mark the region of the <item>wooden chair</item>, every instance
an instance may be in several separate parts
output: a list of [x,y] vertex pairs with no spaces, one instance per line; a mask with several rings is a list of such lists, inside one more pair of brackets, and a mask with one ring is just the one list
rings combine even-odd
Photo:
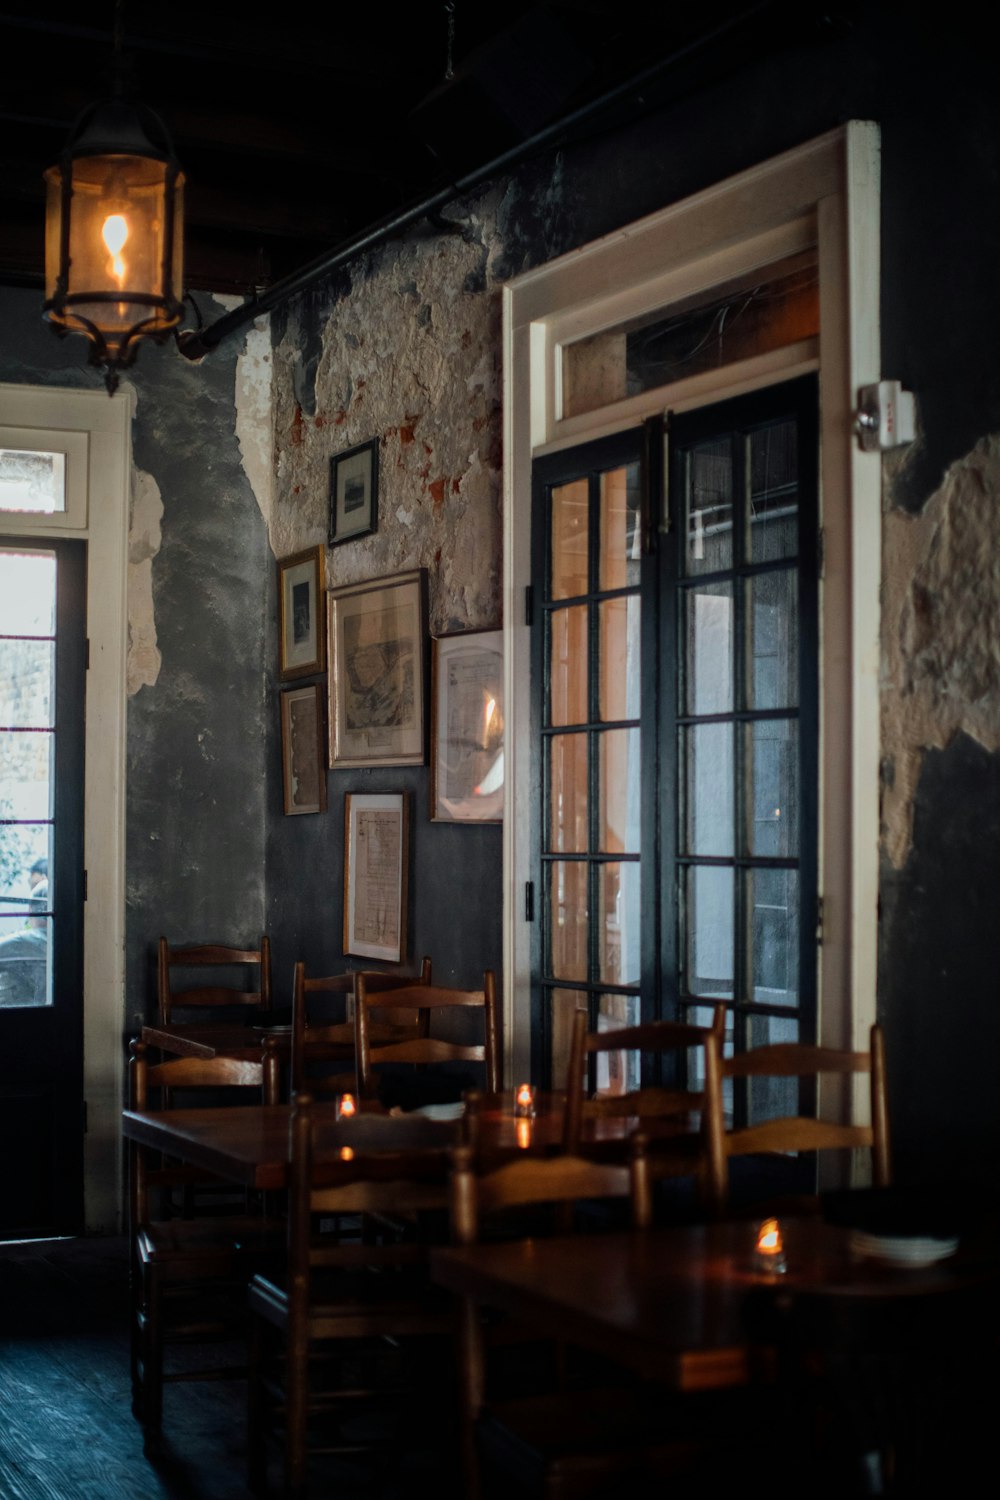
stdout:
[[[331,1162],[316,1162],[313,1149],[313,1100],[307,1092],[297,1095],[292,1123],[287,1276],[256,1275],[249,1288],[252,1323],[249,1380],[249,1483],[258,1492],[266,1485],[269,1439],[281,1440],[284,1495],[299,1496],[305,1491],[308,1435],[324,1418],[333,1431],[323,1444],[308,1443],[309,1453],[348,1455],[368,1450],[370,1442],[345,1427],[367,1406],[391,1406],[393,1394],[403,1396],[403,1420],[413,1417],[420,1385],[439,1413],[445,1397],[441,1378],[431,1368],[428,1339],[447,1352],[452,1328],[450,1302],[432,1284],[427,1273],[428,1243],[421,1237],[379,1244],[342,1241],[322,1231],[323,1222],[356,1215],[375,1217],[385,1212],[445,1216],[449,1154],[445,1148],[363,1152],[346,1148]],[[420,1358],[411,1381],[395,1391],[376,1377],[386,1362],[387,1340],[400,1344],[420,1340]],[[318,1378],[325,1358],[327,1373],[325,1385]],[[383,1432],[372,1441],[392,1444]],[[376,1378],[359,1381],[359,1371]]]
[[[515,1493],[555,1500],[595,1494],[628,1493],[631,1483],[684,1469],[695,1446],[672,1435],[668,1397],[622,1375],[612,1383],[567,1379],[560,1349],[550,1363],[563,1375],[553,1388],[532,1391],[532,1377],[544,1363],[537,1348],[525,1352],[513,1343],[515,1376],[510,1379],[512,1340],[531,1338],[531,1329],[510,1330],[483,1317],[472,1299],[461,1299],[458,1330],[463,1493],[470,1500],[485,1494]],[[562,1233],[567,1225],[565,1211],[629,1201],[633,1230],[640,1232],[651,1224],[652,1199],[645,1139],[640,1132],[633,1137],[628,1165],[599,1162],[580,1157],[524,1157],[488,1171],[478,1171],[474,1151],[466,1145],[455,1150],[451,1187],[453,1239],[460,1245],[474,1245],[489,1233],[491,1221],[502,1225],[510,1213],[543,1207],[551,1212],[553,1226]],[[506,1372],[503,1383],[493,1381],[496,1363]],[[572,1275],[572,1252],[567,1251],[567,1275]],[[585,1215],[578,1223],[595,1227]]]
[[[499,1028],[494,973],[487,969],[482,990],[470,990],[430,985],[400,987],[387,995],[383,987],[373,991],[368,974],[358,974],[355,1003],[356,1039],[359,1094],[364,1098],[375,1097],[379,1088],[375,1068],[388,1063],[414,1064],[419,1068],[455,1061],[474,1062],[484,1067],[486,1091],[493,1093],[501,1090]],[[431,1019],[477,1011],[481,1013],[483,1040],[479,1042],[458,1041],[431,1035]],[[376,1042],[372,1029],[373,1013],[379,1011],[384,1018],[395,1012],[415,1010],[419,1013],[418,1034],[403,1041]]]
[[[721,1041],[725,1034],[725,1005],[715,1006],[711,1029],[683,1023],[660,1021],[605,1030],[587,1031],[587,1012],[578,1009],[573,1018],[567,1079],[564,1149],[569,1154],[595,1154],[599,1148],[588,1148],[583,1141],[583,1121],[604,1118],[634,1118],[649,1142],[650,1174],[653,1179],[691,1176],[698,1181],[702,1199],[707,1198],[707,1142],[703,1115],[704,1095],[703,1090],[650,1084],[633,1090],[596,1092],[589,1060],[608,1054],[632,1052],[656,1054],[668,1061],[696,1049],[703,1054],[709,1037],[714,1034]],[[700,1117],[698,1127],[690,1122],[693,1115]]]
[[[158,1009],[160,1024],[170,1025],[175,1008],[235,1008],[262,1013],[270,1011],[272,1002],[271,960],[269,938],[263,935],[258,949],[248,950],[213,944],[172,948],[162,935],[158,944]],[[174,970],[187,969],[229,970],[243,969],[248,987],[242,988],[230,982],[214,984],[203,982],[180,989],[174,987]]]
[[[358,1091],[355,1020],[348,1010],[354,1003],[358,974],[354,972],[329,976],[307,977],[304,963],[296,962],[294,971],[292,1023],[291,1086],[294,1093],[307,1089],[313,1096]],[[365,974],[366,992],[371,993],[416,985],[430,985],[431,960],[424,957],[419,975],[372,972]],[[328,1016],[320,1019],[309,1016],[312,996],[343,996],[342,1018],[333,1022]],[[395,1040],[415,1033],[416,1012],[412,1012],[411,1025],[387,1026],[374,1019],[369,1028],[380,1041]]]
[[[162,1426],[163,1385],[166,1381],[231,1378],[244,1374],[242,1363],[166,1371],[164,1353],[167,1344],[224,1342],[245,1333],[246,1287],[254,1255],[267,1248],[267,1236],[274,1231],[260,1212],[164,1219],[154,1216],[152,1205],[154,1192],[217,1182],[210,1173],[165,1162],[142,1146],[131,1148],[130,1199],[132,1265],[131,1363],[134,1411],[142,1424],[147,1450],[156,1446]],[[244,1101],[276,1105],[279,1095],[279,1063],[273,1040],[268,1042],[259,1063],[220,1057],[210,1059],[180,1058],[157,1064],[149,1063],[147,1046],[136,1039],[131,1046],[129,1105],[142,1111],[191,1091],[238,1090]]]
[[[721,1037],[711,1036],[706,1051],[706,1123],[708,1135],[711,1202],[717,1215],[726,1213],[730,1206],[730,1162],[734,1157],[763,1153],[785,1153],[864,1149],[871,1153],[872,1179],[876,1186],[887,1186],[890,1180],[890,1151],[884,1039],[880,1025],[871,1027],[869,1052],[856,1052],[806,1044],[784,1043],[761,1046],[730,1057],[724,1056]],[[724,1079],[757,1078],[818,1078],[824,1074],[840,1075],[845,1080],[868,1074],[870,1107],[869,1124],[840,1123],[802,1114],[760,1121],[741,1128],[725,1129]],[[809,1207],[807,1202],[796,1200],[795,1208]]]

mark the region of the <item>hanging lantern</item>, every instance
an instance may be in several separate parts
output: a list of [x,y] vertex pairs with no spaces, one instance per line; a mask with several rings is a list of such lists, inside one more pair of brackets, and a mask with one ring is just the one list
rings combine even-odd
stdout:
[[109,394],[116,389],[119,371],[133,362],[141,338],[162,342],[178,324],[183,314],[183,179],[164,125],[152,111],[116,97],[91,107],[77,120],[61,159],[46,171],[46,298],[43,309],[58,334],[83,333],[91,342],[89,362],[104,369]]

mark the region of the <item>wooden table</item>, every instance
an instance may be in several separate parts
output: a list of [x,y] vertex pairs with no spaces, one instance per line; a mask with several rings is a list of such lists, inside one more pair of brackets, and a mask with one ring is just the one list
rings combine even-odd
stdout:
[[565,1340],[609,1358],[639,1375],[683,1392],[730,1387],[746,1383],[750,1370],[750,1351],[744,1325],[746,1297],[757,1289],[812,1286],[883,1296],[914,1297],[979,1280],[995,1284],[1000,1276],[1000,1259],[976,1245],[928,1268],[902,1270],[852,1256],[849,1229],[816,1219],[783,1221],[788,1270],[783,1278],[757,1271],[753,1251],[756,1225],[737,1223],[508,1242],[432,1250],[432,1276],[441,1284],[471,1301],[508,1312],[543,1335]]
[[[124,1137],[248,1186],[269,1190],[285,1187],[288,1178],[290,1105],[219,1107],[123,1112]],[[417,1111],[402,1115],[390,1114],[376,1104],[364,1105],[355,1120],[337,1121],[335,1103],[315,1105],[317,1159],[337,1154],[343,1146],[371,1150],[458,1144],[461,1138],[461,1122],[433,1120]],[[513,1156],[525,1149],[544,1152],[558,1150],[562,1140],[564,1097],[560,1092],[538,1096],[536,1118],[528,1123],[514,1119],[511,1092],[485,1098],[480,1114],[480,1152],[489,1159]],[[596,1144],[624,1144],[635,1121],[611,1119],[588,1122],[588,1131]]]
[[[280,1051],[287,1053],[291,1048],[291,1027],[256,1027],[239,1022],[164,1024],[144,1024],[141,1031],[141,1041],[170,1055],[211,1059],[221,1055],[241,1060],[260,1061],[267,1037],[276,1037]],[[353,1044],[346,1050],[346,1055],[353,1057]]]

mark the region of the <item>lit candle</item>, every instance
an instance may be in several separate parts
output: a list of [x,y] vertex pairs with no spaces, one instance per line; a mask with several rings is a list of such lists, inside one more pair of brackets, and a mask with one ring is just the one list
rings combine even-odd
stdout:
[[339,1097],[337,1108],[337,1119],[343,1119],[353,1117],[357,1111],[357,1107],[355,1099],[353,1095],[349,1093],[345,1093]]
[[533,1118],[535,1113],[535,1089],[533,1085],[527,1083],[523,1083],[515,1090],[514,1111],[515,1117],[529,1119]]
[[783,1241],[779,1221],[773,1217],[762,1222],[758,1229],[755,1249],[758,1268],[769,1273],[783,1273],[786,1269],[786,1264]]

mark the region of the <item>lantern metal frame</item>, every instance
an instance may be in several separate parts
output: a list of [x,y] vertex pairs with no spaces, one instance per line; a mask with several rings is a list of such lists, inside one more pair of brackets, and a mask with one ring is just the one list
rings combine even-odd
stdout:
[[[160,344],[170,337],[184,314],[183,300],[174,293],[174,282],[181,279],[180,261],[175,269],[177,194],[183,191],[184,179],[165,125],[153,110],[117,95],[90,106],[79,117],[57,162],[45,173],[47,179],[59,172],[59,260],[52,293],[43,302],[43,311],[57,337],[80,332],[90,340],[89,364],[104,368],[109,395],[117,388],[119,371],[133,363],[143,337]],[[165,169],[162,190],[163,212],[163,243],[154,290],[69,291],[73,224],[73,179],[75,162],[107,157],[109,174],[114,171],[114,158],[141,158],[162,164]],[[111,340],[110,331],[79,311],[79,306],[126,303],[149,308],[151,313]]]

